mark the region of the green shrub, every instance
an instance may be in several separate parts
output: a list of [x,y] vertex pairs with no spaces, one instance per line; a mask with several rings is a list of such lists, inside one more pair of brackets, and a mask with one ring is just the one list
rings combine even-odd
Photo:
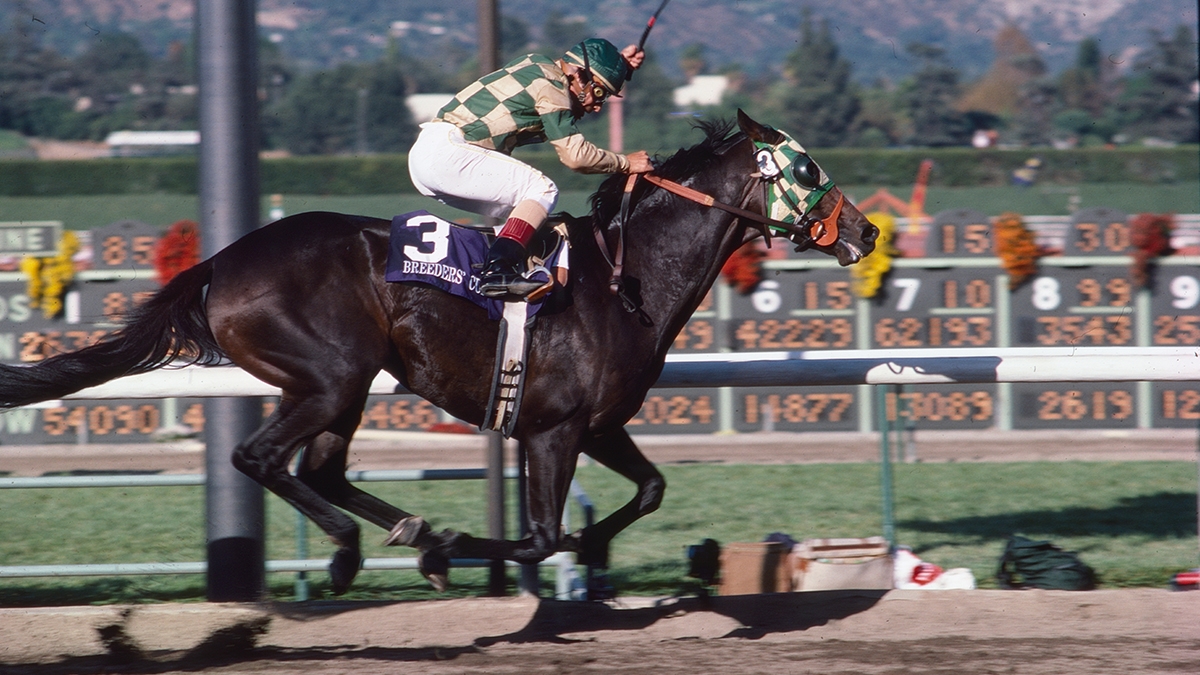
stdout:
[[929,184],[950,187],[992,186],[1009,184],[1012,172],[1034,156],[1043,161],[1039,174],[1039,182],[1065,184],[1122,182],[1149,184],[1200,181],[1200,153],[1195,146],[1180,146],[1175,148],[1083,148],[1063,151],[1043,149],[979,149],[969,148],[918,149],[859,149],[839,148],[823,149],[815,153],[822,167],[842,185],[903,185],[913,183],[922,160],[931,159],[935,162]]
[[[1012,171],[1034,156],[1044,160],[1038,182],[1066,184],[1095,183],[1126,183],[1159,184],[1195,182],[1200,180],[1200,153],[1195,145],[1172,148],[1083,148],[1063,151],[954,148],[915,149],[830,148],[815,152],[822,166],[842,185],[911,185],[924,158],[935,162],[930,185],[951,187],[1008,185]],[[76,160],[72,161],[0,160],[0,196],[37,196],[163,193],[190,194],[196,193],[197,159],[193,157]],[[336,156],[311,156],[264,160],[261,164],[261,192],[328,195],[390,194],[415,192],[408,177],[406,155],[381,154],[362,157]],[[519,151],[518,157],[545,172],[564,191],[592,191],[604,177],[574,173],[563,166],[551,150]]]

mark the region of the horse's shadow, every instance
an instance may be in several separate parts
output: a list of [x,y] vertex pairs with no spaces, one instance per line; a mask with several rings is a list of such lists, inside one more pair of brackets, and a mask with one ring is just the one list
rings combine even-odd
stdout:
[[478,639],[475,644],[484,647],[499,643],[564,642],[571,640],[570,635],[608,631],[627,631],[644,630],[665,619],[703,612],[711,613],[733,619],[739,626],[721,637],[759,639],[769,634],[802,631],[869,610],[887,591],[862,590],[858,591],[824,591],[714,597],[696,597],[676,598],[650,606],[637,608],[621,608],[599,603],[543,601],[527,625],[518,631],[505,635]]
[[[1162,539],[1194,537],[1196,532],[1196,493],[1163,491],[1158,493],[1122,498],[1117,504],[1103,508],[1077,506],[1053,510],[1034,510],[979,516],[968,516],[943,520],[911,519],[897,523],[901,528],[922,533],[952,535],[957,539],[968,538],[977,542],[1000,541],[1015,533],[1038,537],[1097,536],[1119,537],[1133,535]],[[933,546],[934,542],[926,542],[925,549]]]
[[[599,603],[541,601],[526,625],[512,633],[475,639],[472,644],[411,647],[355,645],[308,647],[285,647],[259,644],[271,624],[268,616],[220,629],[193,650],[152,652],[140,650],[132,640],[121,640],[121,635],[109,635],[104,641],[109,648],[108,655],[66,657],[54,662],[3,664],[5,673],[38,675],[124,673],[152,674],[187,673],[248,663],[297,663],[352,660],[406,663],[449,661],[482,653],[489,646],[501,644],[563,644],[594,640],[596,633],[644,631],[659,622],[689,615],[709,613],[727,617],[738,625],[720,638],[760,639],[769,634],[801,631],[858,614],[873,607],[887,591],[818,591],[800,593],[771,593],[757,596],[697,597],[674,598],[641,608],[619,608]],[[322,615],[349,613],[381,603],[341,603],[318,611]],[[285,609],[275,613],[295,619],[314,619],[310,611]]]
[[[153,675],[177,672],[196,672],[248,663],[296,664],[353,660],[389,662],[449,661],[482,655],[488,647],[499,644],[566,643],[595,640],[595,633],[645,630],[662,621],[700,613],[711,613],[732,619],[738,625],[720,638],[758,639],[770,634],[802,631],[861,613],[873,607],[887,591],[827,591],[704,598],[700,597],[675,598],[646,607],[622,608],[599,603],[541,601],[526,625],[512,633],[476,638],[471,644],[413,647],[393,647],[354,644],[301,648],[259,644],[270,628],[270,617],[264,616],[218,630],[197,647],[186,651],[145,652],[124,635],[101,635],[109,654],[69,657],[53,662],[1,664],[0,671],[18,674],[59,675],[88,675],[104,673],[134,673]],[[340,603],[317,612],[325,617],[388,603]],[[315,618],[310,611],[275,611],[276,615]]]

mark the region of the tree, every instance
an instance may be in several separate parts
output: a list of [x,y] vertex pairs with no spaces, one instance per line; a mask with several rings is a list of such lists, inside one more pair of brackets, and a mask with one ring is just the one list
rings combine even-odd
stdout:
[[1044,145],[1050,143],[1052,132],[1052,121],[1058,109],[1058,90],[1054,81],[1046,75],[1046,65],[1036,51],[1012,57],[1010,65],[1025,76],[1023,82],[1018,91],[1013,126],[1016,137],[1019,142],[1026,145]]
[[684,72],[685,78],[689,81],[697,75],[704,73],[708,67],[706,56],[706,48],[703,43],[693,42],[685,47],[680,53],[679,60],[680,69]]
[[1107,143],[1118,130],[1110,108],[1112,83],[1111,68],[1101,52],[1099,41],[1095,38],[1086,38],[1079,43],[1074,65],[1061,73],[1056,82],[1057,112],[1053,113],[1053,126],[1058,133],[1065,133],[1085,144]]
[[[648,52],[646,59],[623,90],[625,131],[625,150],[644,149],[652,153],[656,152],[669,153],[699,141],[701,137],[691,134],[692,128],[688,122],[691,118],[674,115],[673,89],[678,85],[664,74],[655,53]],[[607,114],[594,121],[582,120],[580,127],[589,138],[601,138],[595,132],[600,131],[600,125],[607,127]]]
[[1189,26],[1179,25],[1171,38],[1165,38],[1153,31],[1154,48],[1134,65],[1138,74],[1128,82],[1127,97],[1120,106],[1127,119],[1126,132],[1139,137],[1154,137],[1177,142],[1198,142],[1199,138],[1197,103],[1190,89],[1197,78],[1197,58],[1195,38]]
[[1099,42],[1096,38],[1087,38],[1079,43],[1074,66],[1062,72],[1058,79],[1058,89],[1062,107],[1068,110],[1072,109],[1085,111],[1095,117],[1102,115],[1109,98],[1102,83],[1107,79]]
[[500,21],[501,61],[507,62],[518,56],[529,52],[533,46],[530,37],[529,27],[524,21],[517,17],[503,14]]
[[404,79],[398,65],[386,60],[381,60],[362,69],[357,85],[360,90],[365,89],[368,93],[365,115],[366,134],[369,150],[375,152],[407,152],[415,140],[417,131],[405,102],[407,93]]
[[879,80],[869,87],[864,88],[861,93],[861,108],[855,123],[853,144],[862,147],[884,147],[898,143],[904,138],[903,121],[898,111],[896,88],[885,81]]
[[935,46],[912,42],[906,49],[909,53],[922,60],[923,64],[913,78],[902,97],[904,106],[910,118],[911,128],[909,142],[915,145],[936,147],[968,144],[972,130],[966,116],[955,109],[955,103],[959,97],[959,72],[946,62],[944,50]]
[[982,77],[968,88],[965,94],[956,104],[959,111],[976,111],[1004,117],[1011,116],[1017,109],[1021,88],[1031,80],[1042,75],[1044,71],[1034,45],[1016,25],[1009,23],[999,31],[993,41],[994,60],[989,69]]
[[1050,78],[1038,78],[1027,82],[1021,87],[1018,99],[1017,111],[1014,117],[1013,126],[1017,140],[1024,145],[1044,145],[1050,143],[1056,111],[1057,88]]
[[551,10],[542,26],[542,48],[538,51],[555,59],[588,37],[589,31],[586,20],[573,18],[569,19],[564,17],[562,13],[557,10]]
[[859,96],[850,79],[851,65],[842,57],[825,21],[814,21],[809,11],[805,11],[800,30],[801,37],[799,46],[786,57],[783,82],[772,89],[770,105],[783,128],[803,136],[806,145],[825,147],[841,145],[849,140],[854,121],[861,107]]
[[270,107],[265,116],[265,127],[272,146],[281,146],[296,154],[334,154],[351,152],[359,148],[360,140],[365,140],[367,150],[375,152],[399,152],[407,150],[415,138],[415,127],[404,101],[406,89],[403,77],[397,65],[386,59],[374,63],[361,65],[344,64],[333,70],[312,73],[298,79],[279,103]]

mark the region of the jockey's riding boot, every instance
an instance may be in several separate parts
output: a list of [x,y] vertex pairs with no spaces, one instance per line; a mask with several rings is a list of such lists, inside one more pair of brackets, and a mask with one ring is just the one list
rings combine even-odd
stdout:
[[480,293],[487,297],[501,299],[521,299],[544,284],[525,278],[523,273],[527,255],[526,249],[517,241],[504,237],[499,237],[491,246],[483,269],[480,274]]

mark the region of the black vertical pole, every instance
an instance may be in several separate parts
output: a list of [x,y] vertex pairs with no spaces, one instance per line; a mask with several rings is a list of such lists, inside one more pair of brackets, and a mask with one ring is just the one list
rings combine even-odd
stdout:
[[[252,0],[205,0],[197,2],[199,105],[201,140],[199,159],[199,198],[204,256],[209,257],[258,226],[259,210],[256,1]],[[207,597],[214,602],[260,600],[265,588],[264,554],[264,500],[262,488],[231,465],[232,450],[255,430],[261,421],[260,399],[212,398],[205,405],[207,553]]]
[[[506,539],[505,523],[504,441],[498,432],[488,432],[488,445],[486,450],[488,521],[488,536],[494,539]],[[499,42],[498,0],[477,0],[478,44],[478,57],[481,75],[489,74],[500,67]],[[504,561],[493,561],[489,575],[489,594],[498,596],[506,594],[506,577]],[[495,219],[489,218],[488,225],[496,225]]]

